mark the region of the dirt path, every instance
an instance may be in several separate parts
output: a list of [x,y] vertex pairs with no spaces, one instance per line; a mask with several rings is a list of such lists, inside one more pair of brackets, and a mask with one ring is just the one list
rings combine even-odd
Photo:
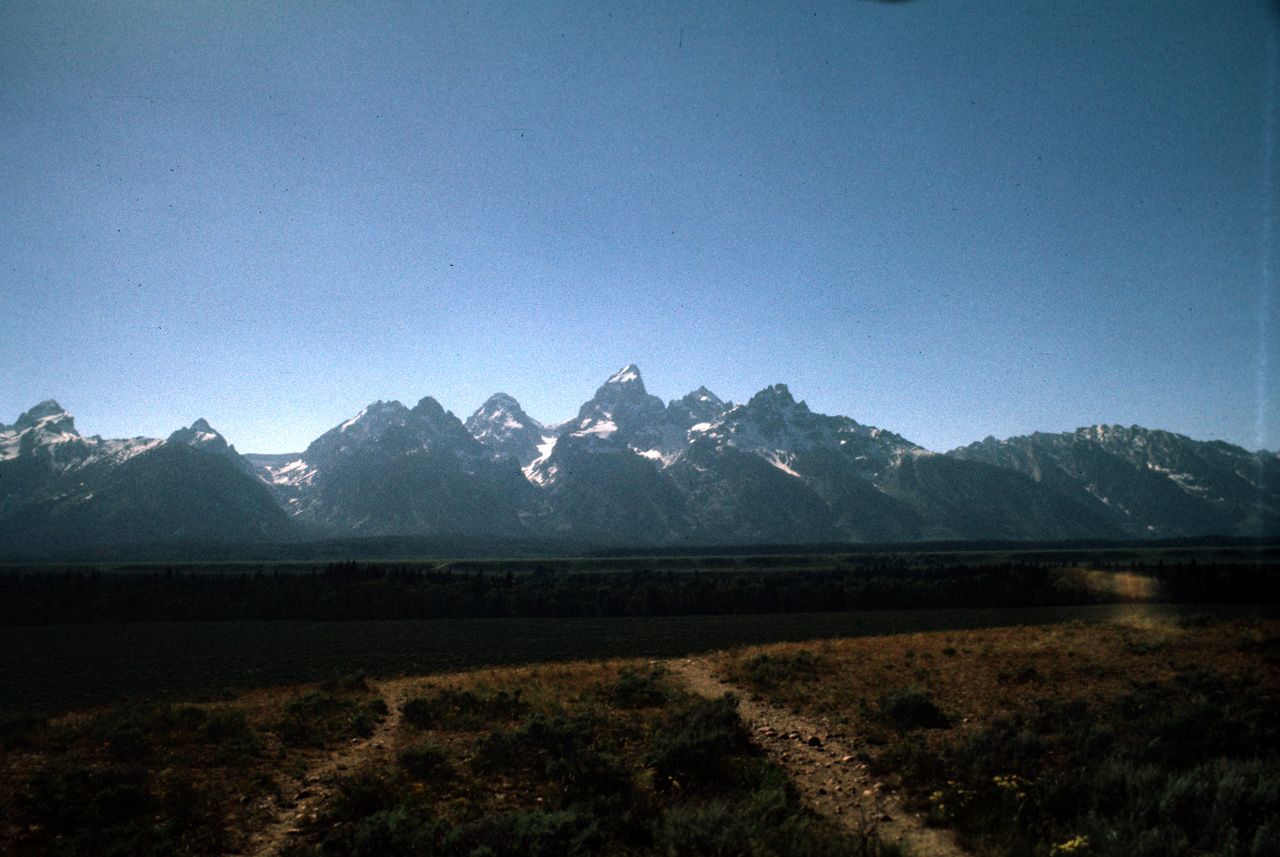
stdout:
[[332,794],[332,780],[339,774],[389,762],[393,754],[392,737],[398,729],[403,716],[401,710],[411,679],[395,679],[383,681],[371,681],[370,685],[379,693],[390,711],[367,739],[353,739],[351,743],[336,750],[326,749],[316,757],[303,776],[289,779],[279,806],[276,819],[261,831],[253,835],[248,852],[253,857],[275,857],[302,833],[306,824],[313,820]]
[[967,857],[967,853],[958,847],[950,830],[926,827],[921,817],[902,808],[898,796],[885,789],[855,757],[855,741],[833,729],[828,723],[808,719],[787,710],[745,697],[737,688],[716,678],[707,663],[699,659],[679,659],[666,662],[671,671],[686,681],[690,689],[704,696],[717,697],[730,690],[738,696],[740,714],[752,729],[756,742],[785,770],[815,810],[832,819],[856,835],[865,836],[873,825],[882,842],[903,844],[914,857]]
[[[865,836],[873,829],[883,842],[904,844],[914,857],[969,857],[959,849],[949,831],[926,827],[919,816],[902,809],[896,795],[886,790],[854,756],[857,748],[852,738],[841,735],[827,723],[811,720],[774,706],[746,698],[731,685],[716,679],[707,663],[697,658],[667,661],[668,668],[687,683],[692,691],[715,698],[730,690],[739,696],[739,711],[765,752],[782,766],[815,810],[838,822],[856,836]],[[390,764],[395,753],[393,739],[401,725],[403,703],[419,679],[401,678],[370,683],[387,704],[389,712],[368,738],[354,740],[348,745],[318,753],[302,776],[288,778],[274,820],[254,835],[246,852],[253,857],[275,857],[300,836],[333,793],[332,782],[338,775],[370,766]]]

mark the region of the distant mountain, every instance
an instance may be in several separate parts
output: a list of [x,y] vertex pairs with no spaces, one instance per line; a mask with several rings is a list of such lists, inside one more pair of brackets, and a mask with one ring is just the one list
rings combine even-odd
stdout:
[[994,465],[1025,475],[1060,496],[1098,513],[1128,534],[1146,537],[1218,535],[1280,535],[1280,455],[1267,452],[1252,453],[1221,441],[1203,442],[1165,431],[1133,427],[1098,425],[1060,434],[1040,433],[1001,440],[992,437],[947,453],[951,458]]
[[50,399],[20,416],[13,426],[0,427],[0,555],[48,555],[106,545],[149,544],[164,542],[221,542],[283,541],[295,537],[295,527],[264,486],[245,472],[250,468],[204,420],[174,434],[169,441],[146,438],[119,440],[80,437],[71,415]]
[[201,418],[188,427],[177,430],[169,436],[166,443],[188,446],[228,460],[242,472],[252,477],[257,478],[257,468],[250,462],[238,453],[233,445],[229,445],[223,436],[213,429],[205,419]]
[[635,546],[951,540],[1011,540],[1280,534],[1280,456],[1143,429],[1099,426],[1070,433],[984,441],[946,454],[932,453],[891,431],[812,411],[781,383],[765,388],[741,405],[722,400],[704,386],[668,404],[647,392],[639,368],[630,364],[608,378],[569,421],[550,427],[529,416],[511,395],[495,393],[464,422],[427,396],[411,407],[377,400],[316,439],[300,454],[242,456],[203,419],[160,440],[82,438],[57,402],[44,401],[0,430],[0,556],[26,555],[107,545],[391,536],[455,540],[563,540],[567,543]]
[[522,518],[533,492],[516,462],[494,454],[468,431],[461,421],[428,396],[411,409],[397,401],[372,403],[355,416],[318,437],[296,460],[260,460],[259,475],[294,519],[320,533],[341,536],[428,535],[454,534],[508,536],[523,532]]
[[526,467],[543,454],[542,447],[555,439],[555,433],[527,415],[516,400],[505,393],[498,392],[491,397],[465,421],[465,427],[472,436],[498,456],[508,456],[517,460],[521,467]]
[[539,520],[552,526],[555,534],[644,543],[742,543],[1002,538],[1072,538],[1121,534],[1109,521],[1036,486],[1030,479],[995,468],[965,465],[931,453],[893,433],[843,417],[815,414],[780,384],[764,389],[742,406],[722,401],[704,387],[664,406],[646,391],[638,368],[629,365],[608,379],[572,420],[559,427],[556,439],[524,471],[547,498]]
[[[696,473],[682,467],[684,481],[702,491],[712,485],[719,496],[733,499],[731,507],[718,513],[722,521],[734,522],[741,539],[795,541],[902,541],[932,539],[1054,539],[1119,534],[1106,521],[1040,489],[1025,478],[986,467],[966,469],[891,432],[859,423],[847,417],[816,414],[792,397],[785,384],[768,387],[712,423],[690,430],[700,454],[689,461]],[[743,527],[747,520],[759,521],[756,533]],[[699,507],[714,509],[716,504],[704,501]],[[760,462],[770,465],[774,471],[762,470]]]
[[670,402],[667,407],[667,416],[670,421],[687,432],[700,424],[708,424],[719,419],[734,406],[731,402],[723,401],[703,385],[681,399]]
[[527,467],[526,474],[533,483],[545,488],[553,487],[561,478],[574,472],[567,464],[568,457],[579,463],[584,453],[622,454],[627,451],[655,461],[667,462],[688,444],[687,431],[681,424],[681,409],[670,413],[660,399],[647,393],[637,366],[629,365],[606,380],[593,397],[582,405],[577,416],[558,427],[555,442],[542,447],[544,453]]

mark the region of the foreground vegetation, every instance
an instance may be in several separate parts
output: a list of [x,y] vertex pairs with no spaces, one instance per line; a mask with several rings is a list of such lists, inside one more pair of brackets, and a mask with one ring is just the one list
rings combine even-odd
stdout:
[[857,844],[807,809],[780,769],[760,757],[739,717],[733,697],[710,700],[691,697],[669,682],[661,670],[634,665],[620,669],[584,666],[498,674],[428,686],[404,703],[405,743],[394,763],[340,779],[336,797],[288,853],[294,855],[512,855],[677,854],[845,855],[858,853]]
[[904,636],[755,650],[720,658],[723,671],[749,692],[786,707],[828,719],[863,740],[871,769],[904,789],[912,806],[936,824],[955,828],[972,852],[985,855],[1257,855],[1280,854],[1280,624],[1191,623],[1175,625],[1026,628]]
[[360,679],[308,689],[247,694],[214,704],[132,705],[72,713],[55,718],[8,718],[0,727],[0,852],[16,855],[179,855],[235,852],[247,845],[246,830],[263,827],[287,793],[291,774],[300,774],[325,748],[367,734],[387,712],[384,702]]
[[[835,827],[813,813],[784,773],[757,753],[731,699],[701,700],[649,659],[712,651],[720,672],[744,693],[821,722],[853,746],[872,774],[932,824],[955,829],[972,852],[991,856],[1280,854],[1280,622],[1205,613],[1212,601],[1277,602],[1275,548],[1054,554],[1033,552],[743,557],[605,557],[571,562],[340,563],[310,568],[18,569],[0,574],[0,850],[19,855],[262,853],[273,837],[296,857],[372,854],[869,854],[881,852],[873,826]],[[167,616],[224,620],[257,608],[347,621],[134,621]],[[354,621],[391,611],[472,618]],[[369,751],[358,760],[339,761],[354,741]],[[875,612],[869,608],[925,604],[937,609]],[[1171,596],[1198,603],[1180,608],[1148,602]]]
[[[273,696],[260,694],[222,705],[118,709],[7,728],[8,751],[0,776],[0,850],[17,855],[196,854],[271,850],[274,813],[286,812],[311,789],[326,789],[329,795],[319,812],[285,832],[289,855],[513,855],[664,854],[853,855],[876,853],[867,838],[852,837],[809,810],[781,771],[757,752],[730,696],[712,700],[692,696],[651,665],[606,663],[489,672],[410,682],[396,713],[359,678]],[[369,735],[380,720],[398,714],[400,727],[388,735],[386,751],[354,767],[335,766],[322,778],[308,776],[320,748],[338,749],[353,737]]]
[[[371,683],[358,676],[310,686],[235,693],[214,701],[119,706],[44,717],[9,717],[0,727],[0,852],[23,855],[260,853],[289,819],[283,845],[294,856],[381,854],[878,854],[874,827],[842,830],[812,812],[783,772],[758,754],[731,698],[695,698],[658,665],[640,660],[530,666]],[[714,656],[722,673],[751,695],[823,723],[850,743],[875,776],[931,823],[954,828],[971,852],[982,855],[1271,855],[1280,845],[1280,623],[1193,619],[1174,623],[1071,624],[898,635],[737,649]],[[354,739],[379,749],[360,760],[334,764]],[[291,813],[313,790],[323,796],[313,815],[292,822]]]

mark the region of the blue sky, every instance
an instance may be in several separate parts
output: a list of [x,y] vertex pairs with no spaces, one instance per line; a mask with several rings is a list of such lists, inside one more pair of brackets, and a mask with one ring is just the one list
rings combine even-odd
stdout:
[[1279,13],[1265,0],[1138,2],[957,0],[697,3],[59,2],[9,0],[0,12],[0,422],[51,396],[74,414],[82,434],[163,436],[203,415],[243,452],[293,452],[374,400],[432,398],[464,418],[496,390],[508,392],[545,423],[565,420],[622,364],[639,363],[651,393],[674,399],[703,384],[737,402],[778,381],[818,412],[844,414],[940,451],[981,439],[1109,422],[1280,450],[1280,242],[1276,242]]

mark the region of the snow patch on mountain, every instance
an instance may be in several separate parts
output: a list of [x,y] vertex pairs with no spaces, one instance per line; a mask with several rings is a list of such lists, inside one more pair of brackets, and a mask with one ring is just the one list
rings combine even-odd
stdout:
[[486,447],[497,457],[514,457],[524,470],[540,457],[540,447],[556,436],[555,432],[528,415],[514,398],[502,392],[493,395],[465,421],[465,427],[477,441]]
[[558,437],[552,437],[537,446],[538,457],[522,468],[522,472],[527,480],[540,487],[545,487],[553,481],[558,468],[548,464],[557,443]]
[[618,425],[609,418],[609,414],[605,411],[600,418],[587,418],[580,422],[576,430],[569,432],[573,436],[583,437],[588,435],[603,438],[610,438],[618,432]]
[[263,481],[271,485],[291,488],[310,485],[318,472],[317,468],[309,465],[305,459],[298,458],[283,464],[269,465],[260,465],[261,470],[260,477]]
[[73,417],[53,400],[46,400],[19,416],[13,425],[0,430],[0,461],[11,460],[23,456],[36,456],[46,461],[49,466],[60,471],[70,471],[100,462],[120,464],[163,443],[163,440],[148,438],[116,439],[105,440],[98,436],[84,438],[75,430]]
[[[369,407],[365,407],[355,416],[341,424],[338,428],[339,433],[344,433],[350,428],[368,415]],[[380,401],[375,405],[382,405]],[[399,404],[397,401],[391,404]]]
[[762,455],[762,457],[776,468],[794,477],[803,479],[802,475],[790,467],[787,462],[790,457],[777,452],[773,452]]
[[626,384],[632,382],[641,382],[639,367],[634,364],[630,364],[620,370],[610,377],[605,383],[608,384]]

